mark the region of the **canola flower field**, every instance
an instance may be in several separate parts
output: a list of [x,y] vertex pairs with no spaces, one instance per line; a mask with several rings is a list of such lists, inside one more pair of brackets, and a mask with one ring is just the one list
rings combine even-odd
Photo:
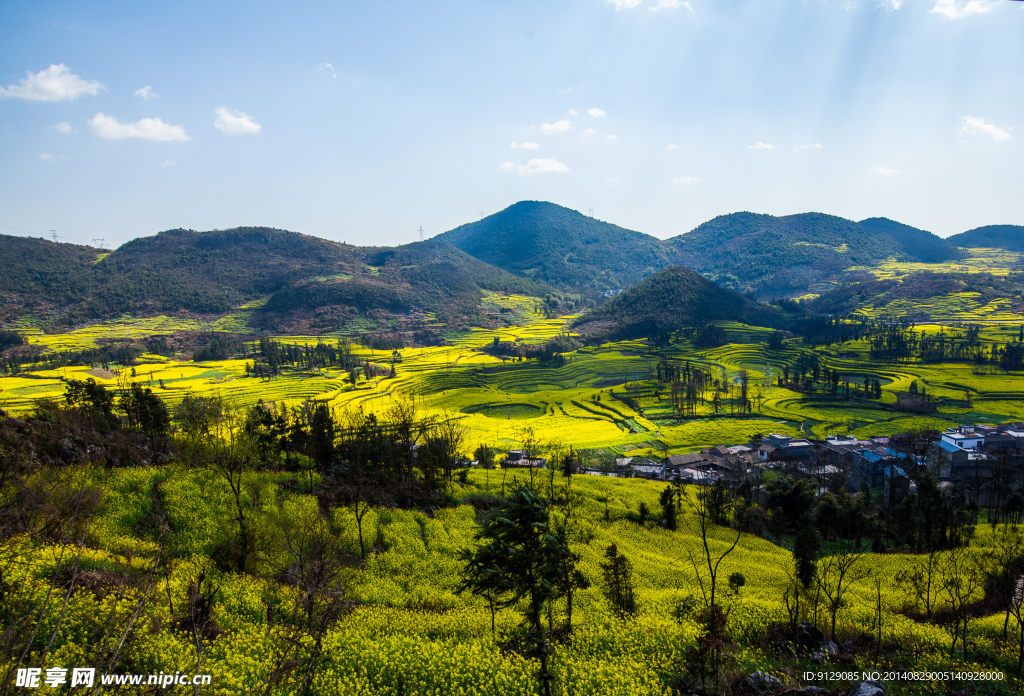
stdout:
[[[960,362],[938,363],[879,362],[868,359],[869,347],[866,341],[852,341],[827,347],[808,347],[799,339],[788,340],[780,350],[768,349],[769,329],[721,321],[730,343],[718,348],[696,348],[684,339],[662,348],[643,340],[607,343],[566,354],[564,364],[557,367],[530,360],[519,362],[497,358],[478,350],[494,340],[540,343],[566,331],[574,316],[550,318],[533,313],[524,325],[450,333],[448,346],[399,349],[395,378],[362,379],[354,386],[344,371],[329,368],[316,371],[292,370],[271,379],[247,377],[245,359],[194,362],[144,354],[134,368],[134,380],[149,386],[172,407],[187,394],[219,395],[242,406],[262,401],[294,406],[310,399],[326,400],[334,409],[357,408],[381,413],[399,399],[415,398],[419,410],[428,416],[459,417],[473,447],[484,442],[505,450],[514,447],[524,426],[529,426],[545,440],[571,442],[577,447],[633,455],[692,451],[709,445],[746,443],[752,435],[772,432],[818,436],[840,431],[869,436],[979,422],[996,423],[1016,419],[1024,412],[1024,375]],[[695,415],[677,419],[667,388],[657,389],[656,368],[662,359],[702,366],[716,379],[735,385],[745,370],[758,408],[736,418],[724,404],[716,414],[709,401],[700,405]],[[39,398],[60,399],[66,379],[92,377],[105,386],[116,387],[122,368],[113,365],[110,371],[75,366],[0,378],[0,406],[15,412],[30,410]],[[822,392],[800,393],[777,385],[784,366],[811,351],[846,380],[862,384],[865,378],[880,380],[882,399],[846,398]],[[138,338],[166,334],[178,321],[167,317],[101,323],[67,334],[29,334],[29,341],[55,349],[92,347],[105,338]],[[897,394],[906,392],[913,383],[941,402],[936,413],[918,414],[894,410]],[[1020,325],[983,324],[982,346],[1014,341]],[[355,345],[354,355],[389,369],[394,357],[391,350],[373,350]],[[281,336],[279,341],[309,345],[340,340],[337,336]],[[532,307],[526,298],[489,297],[496,306]],[[633,399],[639,411],[622,400],[630,384],[641,387]],[[914,328],[931,334],[952,329],[935,323]]]
[[[393,509],[375,509],[362,522],[376,546],[373,554],[346,578],[349,595],[360,604],[326,636],[323,666],[315,675],[311,689],[317,694],[536,695],[535,664],[503,653],[490,628],[490,615],[484,602],[456,592],[462,564],[455,554],[474,544],[474,509],[464,505],[427,514]],[[211,694],[261,693],[281,638],[266,626],[269,608],[288,601],[291,587],[249,575],[218,571],[208,556],[231,533],[232,501],[228,486],[211,470],[172,467],[82,472],[89,483],[100,485],[107,495],[80,552],[80,567],[87,572],[145,566],[158,545],[155,537],[139,529],[156,496],[168,519],[176,559],[153,588],[128,659],[138,672],[201,672],[215,675]],[[662,675],[678,667],[697,630],[693,619],[677,619],[674,610],[681,601],[698,592],[695,574],[686,554],[700,543],[685,513],[675,533],[649,522],[643,526],[625,517],[644,503],[654,509],[664,483],[576,475],[571,482],[581,501],[571,542],[593,587],[576,593],[573,639],[556,647],[553,662],[557,693],[606,695],[667,694]],[[743,572],[747,582],[737,594],[718,588],[729,614],[728,631],[737,645],[731,668],[746,673],[778,667],[777,659],[754,647],[773,622],[786,621],[782,597],[790,553],[761,538],[743,534],[736,551],[725,560],[723,573]],[[918,624],[897,612],[907,599],[891,581],[899,570],[920,561],[912,555],[867,555],[862,562],[871,575],[853,586],[837,619],[841,637],[873,633],[874,578],[883,578],[883,641],[915,654],[919,670],[981,669],[949,655],[950,634],[933,625]],[[39,615],[39,629],[47,636],[59,620],[65,626],[48,654],[47,663],[69,667],[87,664],[95,648],[76,640],[112,616],[127,617],[137,605],[132,593],[73,593],[65,609],[55,601]],[[259,494],[258,523],[263,552],[271,562],[284,519],[303,520],[319,512],[312,496],[290,489],[285,475],[253,474],[249,483]],[[640,614],[633,620],[614,619],[599,588],[601,555],[611,542],[633,561]],[[221,633],[203,642],[199,669],[194,638],[189,632],[161,630],[187,600],[187,586],[203,572],[217,590],[212,616]],[[48,591],[47,575],[67,548],[9,547],[5,565],[18,568],[17,594],[40,598]],[[514,485],[511,472],[476,471],[450,492],[457,500]],[[972,621],[971,634],[980,649],[1000,654],[1009,665],[1016,647],[1000,647],[1001,616]],[[359,552],[355,520],[350,509],[331,510],[333,528],[354,554]],[[541,471],[536,484],[542,489],[564,490],[565,480]],[[931,692],[938,684],[890,685],[890,694]],[[712,550],[726,549],[734,534],[723,528],[712,531]],[[514,627],[519,615],[512,608],[497,613],[498,631]],[[972,549],[978,553],[993,541],[993,531],[980,526]],[[794,686],[793,673],[776,672]],[[874,669],[886,669],[886,653]]]

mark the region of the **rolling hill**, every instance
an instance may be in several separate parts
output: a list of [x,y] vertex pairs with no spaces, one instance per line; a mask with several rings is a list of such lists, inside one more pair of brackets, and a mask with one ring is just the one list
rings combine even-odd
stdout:
[[440,241],[433,240],[397,248],[356,247],[283,230],[258,226],[204,232],[176,229],[133,240],[107,255],[88,247],[0,235],[0,291],[5,295],[3,321],[10,321],[27,314],[44,315],[52,324],[65,325],[126,314],[149,315],[183,312],[210,315],[224,314],[248,301],[269,296],[269,302],[253,316],[258,326],[302,328],[302,323],[286,322],[284,314],[319,315],[318,329],[331,329],[359,314],[430,312],[442,321],[456,325],[488,324],[479,307],[483,289],[541,296],[552,288],[494,267]]
[[687,233],[665,240],[590,218],[570,209],[547,202],[522,201],[481,220],[455,228],[436,237],[492,265],[557,286],[596,291],[625,288],[662,269],[674,265],[690,267],[726,287],[764,297],[799,294],[855,265],[870,266],[889,259],[938,263],[963,257],[963,250],[929,232],[883,218],[873,218],[857,222],[830,215],[808,213],[779,217],[743,212],[718,217]]
[[674,266],[650,276],[579,319],[574,323],[574,330],[589,340],[605,340],[659,336],[684,328],[702,326],[712,321],[743,318],[745,300],[739,293],[720,287],[690,269]]
[[819,213],[809,213],[779,217],[743,212],[718,217],[685,234],[666,240],[675,250],[680,264],[698,271],[722,285],[766,297],[798,294],[852,266],[870,266],[890,258],[911,261],[939,262],[960,257],[962,252],[933,234],[882,218],[874,218],[858,222]]
[[522,201],[479,221],[465,224],[435,237],[481,260],[520,275],[543,281],[555,286],[597,291],[628,287],[644,277],[673,263],[675,250],[657,238],[588,217],[568,208],[541,201]]
[[947,238],[947,242],[958,247],[967,248],[979,247],[1007,249],[1013,251],[1024,251],[1024,226],[1016,225],[992,225],[981,227],[957,234]]

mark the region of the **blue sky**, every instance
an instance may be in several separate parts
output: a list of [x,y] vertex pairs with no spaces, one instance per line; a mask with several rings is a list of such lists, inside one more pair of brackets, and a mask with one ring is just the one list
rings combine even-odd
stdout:
[[549,200],[661,238],[682,233],[717,215],[743,210],[774,214],[818,211],[856,219],[883,215],[945,236],[985,224],[1024,224],[1024,3],[1007,0],[588,0],[548,2],[194,3],[5,2],[0,10],[0,232],[105,240],[108,247],[171,227],[206,229],[263,224],[360,244],[400,244],[441,232],[524,199]]

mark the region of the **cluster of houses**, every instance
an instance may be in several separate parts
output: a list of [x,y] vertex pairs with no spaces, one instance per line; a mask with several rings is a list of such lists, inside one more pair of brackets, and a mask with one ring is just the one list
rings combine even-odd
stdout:
[[[778,470],[799,478],[815,478],[821,489],[831,489],[839,476],[851,491],[883,491],[886,503],[896,504],[915,487],[912,474],[920,467],[931,465],[937,470],[941,486],[962,484],[984,500],[986,490],[991,488],[994,464],[1007,454],[1019,460],[1024,457],[1024,423],[954,427],[943,432],[933,431],[926,438],[905,436],[858,438],[848,435],[831,435],[821,441],[776,434],[754,437],[749,443],[705,448],[698,452],[672,455],[661,459],[642,457],[624,457],[587,467],[583,474],[679,481],[705,485],[720,483],[732,487],[752,476],[759,476],[767,470]],[[547,467],[544,458],[526,458],[521,451],[513,450],[508,453],[505,467]]]

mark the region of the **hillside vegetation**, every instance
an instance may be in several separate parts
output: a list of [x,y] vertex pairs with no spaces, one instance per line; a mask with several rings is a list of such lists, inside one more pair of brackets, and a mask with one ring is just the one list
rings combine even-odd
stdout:
[[918,261],[941,261],[958,258],[962,252],[933,234],[884,219],[874,218],[859,223],[829,215],[810,213],[780,217],[743,212],[721,216],[701,225],[691,232],[667,240],[676,250],[679,264],[698,271],[723,285],[740,290],[753,290],[760,297],[784,296],[804,291],[852,266],[870,266],[890,258]]
[[1024,251],[1024,226],[1016,225],[992,225],[977,228],[948,237],[946,241],[959,247],[968,248],[978,247],[999,248],[1015,251]]
[[656,238],[582,215],[576,211],[550,203],[537,201],[522,201],[479,221],[465,224],[436,237],[490,264],[558,286],[602,290],[628,287],[652,272],[673,264],[673,250]]
[[688,327],[698,327],[717,320],[738,320],[743,314],[744,299],[738,293],[718,286],[692,270],[673,266],[645,279],[596,309],[587,313],[574,323],[575,330],[585,337],[597,339],[656,337]]

